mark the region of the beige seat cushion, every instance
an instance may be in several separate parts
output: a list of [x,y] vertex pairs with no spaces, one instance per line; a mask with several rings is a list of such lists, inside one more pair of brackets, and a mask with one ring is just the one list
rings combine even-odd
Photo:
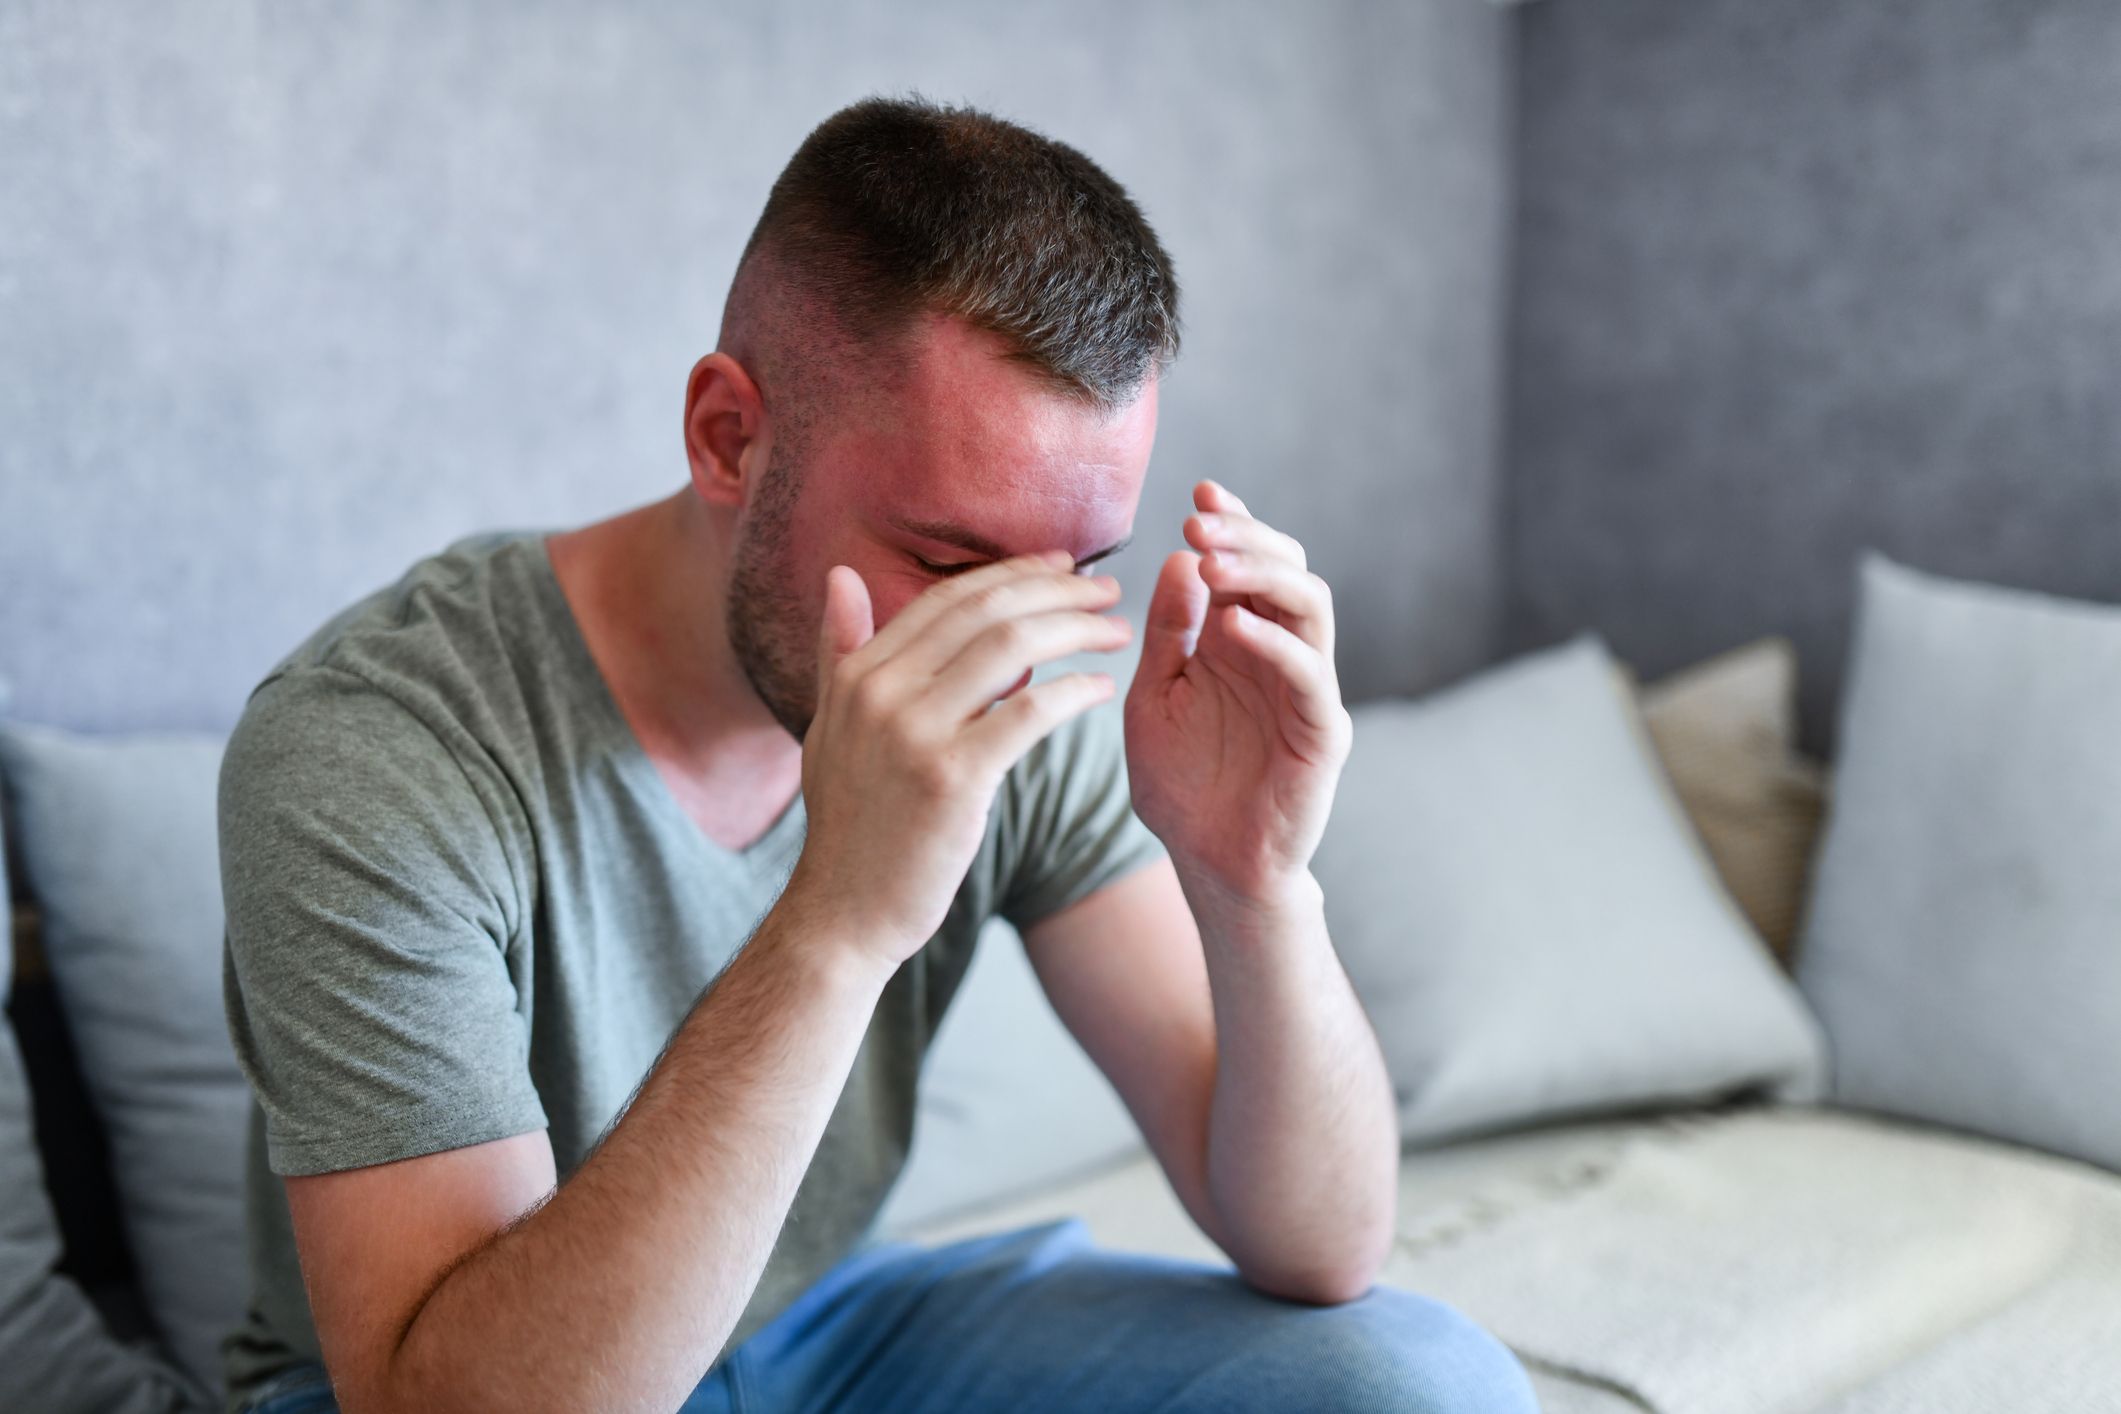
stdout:
[[1812,857],[1825,810],[1828,782],[1823,766],[1802,756],[1795,746],[1796,654],[1788,640],[1772,636],[1738,647],[1643,687],[1630,687],[1665,771],[1729,893],[1784,967],[1791,965]]

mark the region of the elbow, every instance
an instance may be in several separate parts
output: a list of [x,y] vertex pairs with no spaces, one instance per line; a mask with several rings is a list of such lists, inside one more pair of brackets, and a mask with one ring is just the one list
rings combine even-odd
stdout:
[[1288,1269],[1239,1268],[1239,1275],[1253,1288],[1276,1298],[1318,1306],[1338,1305],[1358,1299],[1373,1288],[1382,1264],[1373,1262],[1353,1266]]
[[1301,1260],[1263,1260],[1265,1253],[1251,1252],[1236,1263],[1240,1276],[1249,1285],[1269,1295],[1310,1305],[1337,1305],[1357,1300],[1370,1291],[1381,1277],[1394,1242],[1392,1226],[1387,1222],[1361,1241],[1332,1245],[1334,1249],[1313,1245]]

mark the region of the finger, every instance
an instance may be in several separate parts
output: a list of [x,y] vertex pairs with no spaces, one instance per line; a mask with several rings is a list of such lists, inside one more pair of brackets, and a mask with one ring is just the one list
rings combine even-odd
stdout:
[[1069,673],[1028,687],[996,703],[964,731],[961,741],[998,776],[1061,723],[1111,697],[1116,688],[1112,675],[1101,673]]
[[1341,730],[1346,716],[1328,660],[1288,629],[1234,604],[1221,610],[1228,637],[1271,667],[1288,689],[1297,714],[1313,729],[1329,736]]
[[858,572],[849,566],[835,565],[827,572],[825,604],[820,623],[819,660],[819,703],[821,707],[841,660],[863,646],[873,635],[873,608],[865,583]]
[[1239,514],[1250,514],[1244,502],[1219,481],[1208,477],[1195,485],[1195,503],[1198,509],[1205,512],[1224,511]]
[[1029,575],[1048,575],[1073,568],[1073,557],[1064,549],[1055,549],[994,561],[933,584],[912,599],[876,634],[878,655],[890,657],[916,637],[930,624],[968,598],[974,598],[991,586]]
[[1187,540],[1201,551],[1227,548],[1274,556],[1287,560],[1299,569],[1307,569],[1307,559],[1301,544],[1292,537],[1248,515],[1207,512],[1188,517],[1183,528]]
[[1278,558],[1260,556],[1250,552],[1219,549],[1201,557],[1202,577],[1217,594],[1245,595],[1274,609],[1276,618],[1318,652],[1330,658],[1334,642],[1334,624],[1329,587],[1322,578]]
[[1199,556],[1184,550],[1171,552],[1162,567],[1147,610],[1140,664],[1137,670],[1137,681],[1152,684],[1170,681],[1180,675],[1194,650],[1208,611],[1209,589],[1199,572]]
[[1063,610],[1091,613],[1111,607],[1120,598],[1120,582],[1112,575],[1080,576],[1048,565],[1034,571],[996,579],[970,593],[959,596],[892,654],[892,671],[916,685],[943,671],[975,638],[1000,622]]
[[1072,609],[1003,619],[978,634],[934,677],[926,695],[935,712],[948,722],[961,722],[987,707],[1030,668],[1079,651],[1116,651],[1133,637],[1129,621],[1116,615],[1100,616]]

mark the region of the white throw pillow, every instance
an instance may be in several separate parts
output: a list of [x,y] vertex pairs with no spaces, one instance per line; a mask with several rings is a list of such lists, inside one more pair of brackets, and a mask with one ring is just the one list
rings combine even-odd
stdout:
[[1872,553],[1861,565],[1858,616],[1840,729],[1836,789],[1799,954],[1798,977],[1832,1040],[1834,1099],[1852,1105],[1942,1123],[2121,1168],[2121,608],[1923,575]]
[[1356,706],[1354,744],[1314,866],[1337,948],[1378,1033],[1397,1093],[1403,1137],[1425,1142],[1585,1113],[1707,1101],[1756,1089],[1790,1100],[1817,1096],[1824,1065],[1818,1028],[1717,880],[1613,681],[1614,661],[1590,636],[1500,666],[1424,700]]

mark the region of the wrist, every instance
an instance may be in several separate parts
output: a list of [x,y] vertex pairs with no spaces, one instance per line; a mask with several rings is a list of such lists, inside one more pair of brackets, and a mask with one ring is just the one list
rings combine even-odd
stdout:
[[771,933],[775,944],[797,954],[836,985],[881,992],[904,959],[905,951],[879,935],[873,920],[865,920],[841,905],[828,892],[811,886],[797,869],[759,929],[760,934]]
[[1233,937],[1258,937],[1304,926],[1323,918],[1323,890],[1307,868],[1235,888],[1199,870],[1178,865],[1178,877],[1192,913],[1204,936]]

